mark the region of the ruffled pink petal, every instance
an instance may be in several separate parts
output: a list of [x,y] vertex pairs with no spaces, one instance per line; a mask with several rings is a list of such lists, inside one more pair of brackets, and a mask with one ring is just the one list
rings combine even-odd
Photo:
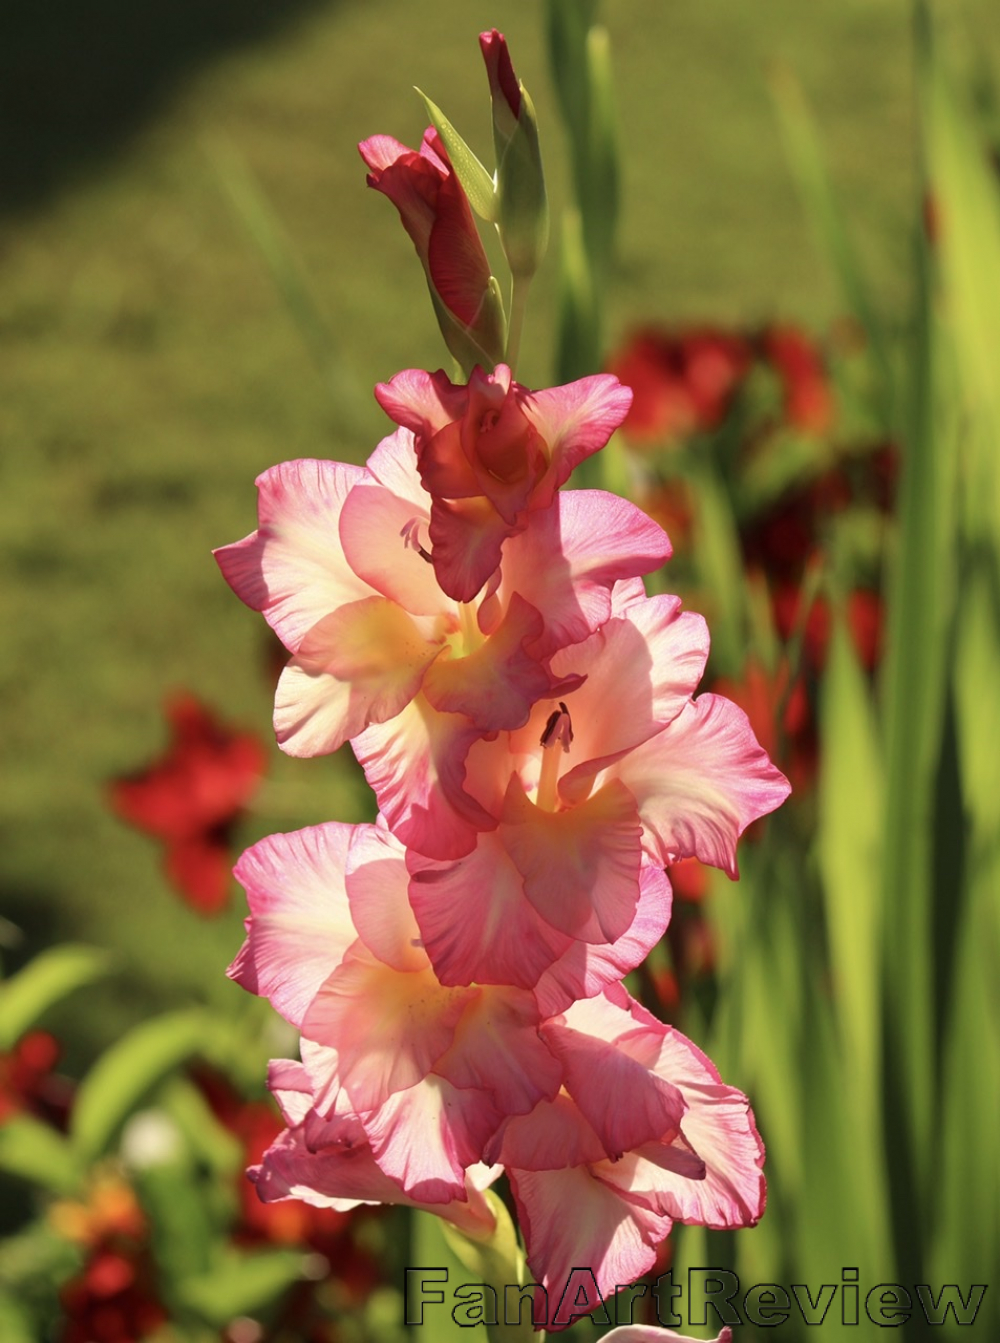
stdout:
[[438,587],[432,566],[408,540],[414,535],[428,537],[430,499],[419,509],[408,499],[400,498],[379,484],[356,485],[347,497],[340,518],[340,539],[345,556],[353,571],[373,588],[409,613],[425,615],[440,614],[454,608]]
[[454,1041],[447,1052],[435,1065],[435,1072],[458,1087],[482,1090],[491,1096],[504,1115],[528,1113],[540,1099],[553,1099],[562,1084],[562,1068],[540,1036],[538,1012],[530,992],[509,987],[492,988],[481,987],[476,1001],[470,1002],[456,1028]]
[[670,1220],[631,1205],[591,1175],[586,1166],[571,1169],[533,1172],[512,1169],[508,1173],[518,1212],[518,1220],[526,1242],[528,1263],[534,1277],[549,1293],[548,1329],[555,1332],[574,1322],[573,1301],[561,1299],[574,1269],[584,1265],[592,1271],[602,1297],[613,1295],[618,1286],[629,1284],[654,1267],[657,1247],[672,1229]]
[[409,878],[405,861],[405,850],[382,823],[375,826],[357,825],[346,859],[344,883],[350,906],[350,913],[358,935],[367,948],[379,961],[402,973],[423,970],[428,964],[427,954],[422,948],[419,930],[407,897]]
[[677,1220],[721,1228],[754,1225],[765,1212],[766,1186],[763,1170],[764,1148],[747,1097],[736,1088],[723,1084],[714,1065],[700,1049],[674,1028],[662,1025],[637,1003],[632,1005],[632,1016],[647,1023],[651,1037],[658,1037],[653,1067],[659,1076],[667,1078],[679,1089],[688,1106],[681,1125],[681,1137],[706,1165],[704,1181],[685,1180],[653,1159],[657,1155],[641,1147],[636,1155],[651,1163],[649,1187],[657,1192],[661,1208]]
[[[247,1171],[262,1201],[269,1202],[295,1198],[315,1206],[347,1211],[361,1203],[400,1204],[413,1207],[429,1206],[406,1195],[399,1184],[381,1171],[362,1132],[360,1144],[332,1145],[315,1152],[306,1146],[301,1129],[292,1129],[281,1134],[264,1155],[261,1164]],[[481,1192],[496,1174],[474,1166],[468,1171],[463,1188],[451,1202],[433,1202],[428,1209],[475,1238],[488,1238],[495,1226],[495,1218]]]
[[259,529],[239,542],[213,552],[225,579],[245,604],[262,613],[288,649],[294,652],[318,621],[341,605],[372,595],[370,587],[351,570],[338,542],[338,527],[341,509],[348,492],[365,478],[364,468],[329,461],[299,460],[272,467],[257,478]]
[[726,871],[734,879],[738,874],[735,844],[749,823],[776,808],[789,795],[789,784],[757,742],[745,713],[725,698],[705,694],[687,706],[669,726],[619,761],[612,769],[636,799],[644,823],[644,842],[662,865],[690,855]]
[[503,550],[501,601],[518,592],[542,613],[546,628],[531,650],[539,659],[586,638],[607,620],[611,612],[611,589],[617,580],[656,569],[670,557],[671,547],[665,532],[635,505],[604,491],[566,491],[557,494],[551,508],[531,513],[526,528],[508,540]]
[[373,1154],[381,1169],[401,1186],[414,1201],[437,1204],[461,1197],[465,1190],[465,1169],[480,1161],[483,1148],[496,1129],[502,1117],[488,1096],[481,1092],[460,1090],[444,1079],[433,1074],[411,1088],[395,1094],[375,1112],[363,1117]]
[[294,1198],[315,1206],[347,1211],[361,1203],[408,1203],[399,1185],[378,1168],[368,1144],[357,1147],[329,1147],[318,1153],[307,1149],[301,1130],[284,1131],[265,1153],[260,1165],[249,1169],[247,1174],[256,1187],[258,1196],[266,1203]]
[[496,825],[492,817],[463,789],[465,754],[482,733],[464,715],[440,713],[420,693],[390,722],[371,726],[351,743],[391,831],[408,847],[433,858],[448,859],[462,856],[476,845],[477,828],[488,829]]
[[398,715],[419,690],[425,671],[442,650],[443,640],[431,641],[405,611],[385,598],[372,596],[345,605],[324,617],[309,633],[279,679],[275,700],[274,723],[278,744],[290,755],[306,757],[330,753],[373,723],[382,723]]
[[575,1001],[596,995],[607,985],[620,980],[641,963],[664,934],[670,917],[672,895],[670,885],[662,868],[644,864],[640,871],[640,897],[633,923],[622,937],[610,944],[590,944],[574,940],[567,949],[540,978],[533,991],[542,1017],[554,1016],[564,1011]]
[[[626,1325],[612,1330],[603,1336],[602,1343],[704,1343],[704,1340],[695,1340],[671,1330],[651,1325]],[[732,1332],[729,1326],[724,1326],[717,1337],[710,1343],[732,1343]]]
[[[625,418],[632,401],[632,392],[612,375],[600,373],[560,387],[523,393],[522,409],[547,444],[552,465],[554,488],[562,485],[578,463],[604,446]],[[540,498],[533,506],[547,506]]]
[[503,984],[532,988],[549,967],[572,946],[571,939],[555,930],[535,911],[525,897],[522,878],[495,834],[482,834],[472,852],[454,862],[435,862],[410,851],[406,857],[411,876],[409,897],[427,953],[442,984]]
[[462,658],[440,657],[424,678],[423,693],[438,711],[465,714],[483,733],[520,727],[526,722],[534,703],[549,692],[551,678],[536,659],[524,650],[538,638],[543,620],[534,608],[515,593],[503,621],[478,650]]
[[572,1030],[557,1019],[544,1024],[541,1030],[543,1040],[564,1066],[564,1086],[601,1140],[608,1157],[616,1161],[627,1151],[644,1143],[671,1139],[677,1132],[686,1107],[680,1092],[670,1083],[649,1070],[611,1042]]
[[375,389],[375,397],[381,407],[394,422],[411,431],[420,439],[430,438],[446,425],[462,417],[468,403],[468,390],[466,386],[452,384],[442,370],[430,373],[412,368],[398,373],[387,383],[378,384]]
[[[411,1087],[424,1078],[452,1042],[455,1026],[473,990],[442,987],[430,969],[402,974],[377,960],[359,941],[320,988],[302,1022],[302,1035],[337,1052],[337,1083],[349,1096],[353,1109],[359,1112],[377,1109],[392,1094]],[[329,1086],[320,1087],[324,1079],[310,1071],[320,1109],[333,1100]]]
[[[331,1146],[348,1148],[368,1144],[361,1120],[349,1110],[349,1100],[342,1093],[332,1108],[322,1115],[314,1107],[314,1088],[309,1068],[303,1063],[280,1059],[269,1061],[267,1078],[268,1086],[289,1127],[301,1127],[303,1140],[310,1152]],[[315,1057],[325,1052],[308,1041],[303,1043],[306,1055],[312,1055],[315,1067]],[[325,1051],[326,1057],[334,1057],[331,1051]]]
[[294,1128],[304,1121],[312,1107],[312,1093],[307,1070],[299,1060],[274,1059],[269,1061],[267,1072],[267,1085],[289,1127]]
[[248,937],[227,973],[246,990],[267,997],[280,1015],[299,1026],[314,996],[356,939],[344,886],[344,865],[354,826],[333,822],[287,834],[270,835],[246,851],[236,865],[235,874],[246,890],[251,914],[246,922]]
[[633,921],[639,893],[641,825],[633,796],[618,780],[612,780],[574,809],[552,813],[535,806],[526,796],[518,780],[513,778],[506,794],[500,836],[507,851],[524,878],[524,893],[538,912],[557,930],[589,942],[613,942],[624,934]]

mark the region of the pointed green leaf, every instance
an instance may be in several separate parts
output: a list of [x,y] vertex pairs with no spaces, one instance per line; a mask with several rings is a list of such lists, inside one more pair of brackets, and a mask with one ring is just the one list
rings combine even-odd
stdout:
[[108,1049],[96,1062],[79,1086],[71,1120],[71,1138],[78,1152],[88,1160],[105,1152],[121,1126],[152,1088],[182,1063],[205,1049],[212,1036],[212,1020],[205,1012],[191,1010],[172,1013],[141,1024]]
[[881,1017],[883,919],[881,902],[884,817],[883,767],[877,726],[869,689],[841,611],[835,620],[821,698],[821,753],[817,846],[831,959],[838,1038],[839,1075],[829,1080],[844,1100],[852,1139],[851,1181],[848,1196],[857,1212],[859,1245],[865,1247],[870,1264],[889,1264],[890,1240],[886,1222],[887,1176],[882,1158]]
[[41,953],[14,975],[0,985],[0,1049],[10,1049],[25,1032],[34,1026],[47,1009],[76,989],[99,978],[108,971],[110,959],[106,952],[82,945],[64,944]]
[[880,403],[886,427],[891,425],[893,412],[892,369],[885,332],[847,227],[843,212],[828,173],[816,126],[799,83],[788,68],[780,67],[772,74],[770,86],[788,159],[807,213],[821,248],[831,262],[850,310],[859,320],[867,335],[880,380]]
[[0,1337],[7,1343],[37,1343],[38,1334],[30,1317],[11,1293],[5,1290],[0,1292]]
[[496,219],[496,192],[493,179],[485,167],[441,110],[418,87],[416,91],[423,101],[429,116],[442,141],[456,175],[476,213],[486,222],[493,223]]
[[56,1130],[28,1115],[15,1115],[0,1126],[0,1169],[29,1181],[57,1195],[70,1196],[79,1192],[83,1176],[83,1168],[69,1142]]
[[307,1256],[296,1250],[277,1249],[244,1254],[230,1253],[209,1272],[189,1278],[180,1284],[177,1294],[180,1301],[210,1325],[222,1328],[237,1317],[255,1315],[264,1310],[305,1275]]

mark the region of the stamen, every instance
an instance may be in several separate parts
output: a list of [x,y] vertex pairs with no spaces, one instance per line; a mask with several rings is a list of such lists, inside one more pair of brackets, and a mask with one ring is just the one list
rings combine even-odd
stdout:
[[404,548],[412,548],[428,563],[432,562],[431,553],[420,543],[420,530],[424,521],[418,517],[412,517],[403,527],[399,533],[404,542]]

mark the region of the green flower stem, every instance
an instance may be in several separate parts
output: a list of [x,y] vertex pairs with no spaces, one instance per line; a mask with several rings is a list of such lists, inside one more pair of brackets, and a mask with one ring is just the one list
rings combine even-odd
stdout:
[[489,1343],[541,1343],[546,1334],[534,1330],[530,1317],[530,1310],[521,1308],[522,1323],[506,1324],[505,1289],[508,1285],[524,1286],[526,1279],[526,1260],[510,1215],[502,1200],[490,1189],[486,1195],[496,1219],[494,1232],[488,1239],[475,1239],[447,1223],[443,1223],[444,1237],[452,1253],[474,1276],[473,1280],[494,1287],[498,1304],[496,1324],[486,1323],[486,1332]]
[[514,274],[512,278],[512,284],[506,353],[506,361],[511,369],[513,377],[516,373],[516,369],[527,306],[527,301],[532,275]]

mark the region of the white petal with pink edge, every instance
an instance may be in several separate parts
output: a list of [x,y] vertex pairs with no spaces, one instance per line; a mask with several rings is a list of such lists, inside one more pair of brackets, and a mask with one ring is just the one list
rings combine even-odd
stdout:
[[694,856],[737,877],[736,847],[739,836],[753,820],[774,810],[789,795],[790,785],[759,745],[744,712],[728,700],[714,695],[703,695],[686,707],[669,726],[612,766],[609,772],[623,781],[636,798],[644,825],[644,842],[657,860],[666,866],[675,859]]
[[339,517],[345,499],[352,487],[365,479],[365,469],[341,463],[307,459],[278,464],[257,478],[259,529],[241,541],[213,552],[227,583],[250,608],[261,611],[287,648],[294,653],[313,626],[325,615],[343,604],[371,595],[371,588],[351,570],[339,542]]

